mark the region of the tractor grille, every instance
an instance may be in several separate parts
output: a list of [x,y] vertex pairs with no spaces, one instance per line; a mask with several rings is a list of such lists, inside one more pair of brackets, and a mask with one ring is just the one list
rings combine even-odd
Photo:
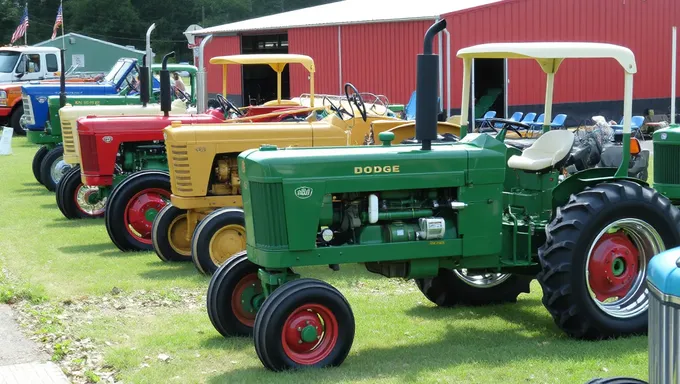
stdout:
[[67,119],[63,119],[61,122],[62,136],[63,140],[64,156],[77,156],[76,144],[74,138],[73,126],[71,121]]
[[269,249],[278,249],[287,248],[288,244],[288,237],[283,197],[283,188],[281,183],[274,184],[268,183],[250,182],[250,186],[252,213],[255,243],[258,248]]
[[173,194],[180,196],[184,194],[189,194],[193,192],[193,188],[191,180],[191,175],[187,145],[168,144],[170,145],[166,145],[166,150],[169,154],[171,160],[169,164],[169,169],[171,173],[171,186]]
[[32,108],[32,104],[30,96],[26,95],[22,95],[24,114],[26,121],[27,125],[33,125],[35,124],[35,120]]
[[680,146],[657,143],[653,143],[654,151],[654,164],[658,166],[654,166],[654,182],[662,184],[680,184],[680,167],[676,166],[680,163]]

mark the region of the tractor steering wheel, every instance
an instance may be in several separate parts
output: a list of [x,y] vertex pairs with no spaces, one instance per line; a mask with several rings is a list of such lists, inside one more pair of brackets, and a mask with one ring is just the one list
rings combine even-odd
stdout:
[[521,139],[522,135],[519,131],[519,129],[529,130],[531,128],[527,124],[517,121],[499,118],[493,118],[486,120],[491,124],[480,128],[480,132],[488,128],[492,130],[497,134],[499,133],[499,129],[494,126],[494,123],[501,123],[505,129],[513,132],[517,134]]
[[355,117],[352,108],[352,111],[347,111],[342,105],[342,103],[338,106],[331,101],[327,96],[324,96],[322,104],[325,106],[328,104],[333,112],[335,112],[340,118],[344,120],[343,118],[343,114],[347,115],[351,120]]
[[[352,103],[356,106],[359,111],[364,122],[368,121],[367,120],[367,116],[366,107],[363,99],[361,95],[357,89],[354,85],[349,82],[345,84],[345,94],[348,102]],[[352,94],[350,97],[349,91],[352,90]]]
[[219,103],[224,110],[224,114],[227,115],[230,110],[233,110],[239,117],[243,117],[244,113],[237,107],[231,102],[222,95],[217,93],[216,98]]

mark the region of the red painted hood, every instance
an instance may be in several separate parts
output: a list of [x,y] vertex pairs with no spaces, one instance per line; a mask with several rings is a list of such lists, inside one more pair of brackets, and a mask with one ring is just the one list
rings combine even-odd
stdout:
[[122,116],[100,117],[90,116],[82,117],[77,120],[78,135],[90,135],[127,136],[133,137],[140,134],[149,134],[158,133],[159,137],[158,140],[162,140],[162,130],[174,121],[178,121],[184,124],[202,124],[219,123],[223,121],[221,118],[215,116],[203,114],[192,115],[152,116]]

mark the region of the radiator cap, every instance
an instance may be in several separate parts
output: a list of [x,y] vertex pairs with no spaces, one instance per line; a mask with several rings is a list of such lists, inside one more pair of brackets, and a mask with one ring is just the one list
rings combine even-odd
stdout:
[[264,144],[260,146],[260,151],[274,151],[278,150],[278,147],[275,145],[268,144]]

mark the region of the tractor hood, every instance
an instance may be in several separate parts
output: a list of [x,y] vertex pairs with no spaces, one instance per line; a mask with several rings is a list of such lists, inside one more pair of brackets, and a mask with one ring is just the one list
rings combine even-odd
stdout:
[[159,141],[163,139],[163,129],[168,126],[174,121],[178,121],[185,125],[218,123],[223,121],[211,115],[197,114],[181,114],[183,115],[157,116],[125,116],[97,117],[91,116],[79,118],[77,121],[79,135],[123,135],[127,137],[134,137],[135,134],[157,133]]
[[417,145],[370,146],[304,148],[278,149],[272,146],[265,146],[243,152],[239,156],[239,174],[242,180],[265,182],[280,182],[310,180],[350,180],[354,182],[343,184],[345,189],[332,192],[345,192],[362,191],[366,187],[355,178],[385,178],[384,189],[394,189],[403,188],[405,182],[415,177],[431,179],[430,185],[434,188],[461,185],[474,181],[481,184],[492,183],[503,183],[505,176],[505,156],[506,148],[502,143],[487,135],[478,135],[462,142],[450,144],[434,144],[431,150],[423,150]]

